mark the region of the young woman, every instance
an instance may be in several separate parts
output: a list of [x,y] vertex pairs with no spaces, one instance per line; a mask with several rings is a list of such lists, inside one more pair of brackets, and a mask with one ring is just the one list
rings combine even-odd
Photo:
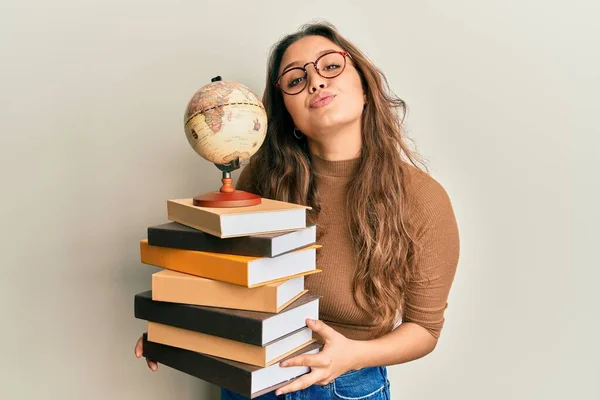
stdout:
[[[317,263],[322,272],[305,278],[309,292],[321,295],[320,320],[306,322],[324,346],[319,354],[299,356],[282,363],[283,367],[298,365],[309,366],[312,371],[262,398],[309,399],[390,399],[390,387],[385,367],[421,358],[435,349],[444,321],[444,313],[459,258],[459,235],[453,208],[444,187],[416,165],[416,156],[405,143],[402,124],[405,108],[404,102],[390,94],[384,76],[357,48],[327,23],[307,25],[297,32],[281,39],[273,48],[269,61],[267,83],[263,98],[269,120],[267,136],[263,145],[242,172],[237,183],[238,188],[270,198],[312,206],[308,221],[317,223],[319,249]],[[243,398],[223,388],[221,395],[223,400]],[[141,357],[141,341],[137,341],[136,356]],[[157,363],[147,362],[154,371]]]

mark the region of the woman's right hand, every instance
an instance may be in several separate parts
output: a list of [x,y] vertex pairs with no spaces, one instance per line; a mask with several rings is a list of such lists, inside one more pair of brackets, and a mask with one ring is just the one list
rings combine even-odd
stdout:
[[[138,340],[135,347],[135,356],[138,358],[142,357],[143,353],[143,336],[138,339]],[[159,365],[155,362],[146,358],[146,361],[148,366],[152,371],[156,371]]]

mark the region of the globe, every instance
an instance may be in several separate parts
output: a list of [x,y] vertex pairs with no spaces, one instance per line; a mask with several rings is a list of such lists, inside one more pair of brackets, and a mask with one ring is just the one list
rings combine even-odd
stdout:
[[225,81],[218,76],[211,79],[210,83],[197,90],[189,101],[184,113],[184,129],[188,142],[197,154],[214,164],[222,173],[222,185],[219,191],[207,193],[194,197],[193,205],[204,207],[240,207],[261,204],[261,196],[234,189],[230,172],[240,167],[241,161],[248,159],[257,152],[265,140],[267,125],[267,115],[261,100],[246,85],[232,81]]
[[193,96],[186,107],[184,119],[185,133],[191,147],[203,158],[217,165],[224,165],[248,159],[258,150],[263,143],[266,135],[267,117],[263,104],[257,96],[246,86],[238,82],[224,81],[219,77],[214,77],[211,82],[198,90]]

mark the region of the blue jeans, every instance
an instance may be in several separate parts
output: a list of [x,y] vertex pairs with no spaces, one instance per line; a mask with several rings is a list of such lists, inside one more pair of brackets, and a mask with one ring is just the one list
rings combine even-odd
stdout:
[[[387,369],[384,367],[371,367],[354,371],[350,371],[340,376],[330,383],[324,386],[317,385],[313,385],[305,389],[280,396],[276,396],[274,391],[255,398],[254,400],[368,400],[390,400],[390,384],[387,378]],[[231,391],[221,388],[221,400],[247,400],[247,398]]]

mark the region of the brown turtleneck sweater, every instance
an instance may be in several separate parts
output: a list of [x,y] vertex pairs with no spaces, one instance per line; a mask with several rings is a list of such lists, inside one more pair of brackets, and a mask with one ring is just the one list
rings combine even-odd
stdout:
[[[348,184],[353,177],[359,160],[329,161],[313,155],[313,165],[316,183],[321,203],[321,211],[317,223],[317,229],[322,229],[323,234],[319,239],[320,248],[317,267],[323,272],[306,277],[306,288],[311,292],[322,296],[320,304],[320,319],[350,339],[364,340],[373,338],[373,317],[361,309],[355,302],[352,295],[352,279],[356,261],[347,224],[348,217],[345,205]],[[454,213],[449,197],[443,187],[428,174],[409,165],[410,176],[409,195],[415,196],[416,208],[409,217],[417,227],[417,232],[425,250],[418,262],[419,282],[409,283],[405,294],[406,300],[402,322],[411,322],[421,325],[435,337],[439,337],[444,323],[444,313],[450,288],[454,278],[459,256],[459,235]],[[251,191],[248,186],[249,168],[245,168],[238,179],[237,188]]]

